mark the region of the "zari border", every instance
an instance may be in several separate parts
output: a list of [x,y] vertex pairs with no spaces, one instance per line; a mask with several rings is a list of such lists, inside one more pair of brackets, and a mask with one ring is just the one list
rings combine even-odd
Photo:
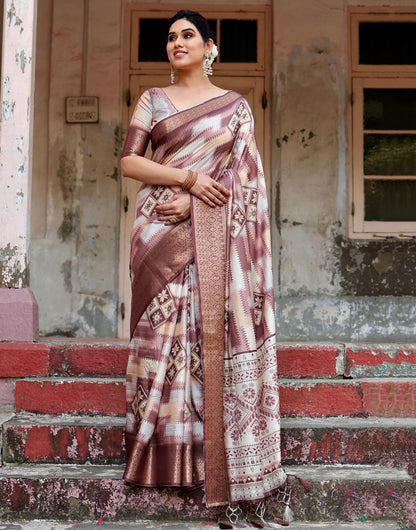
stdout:
[[132,305],[130,327],[131,338],[133,336],[135,328],[141,316],[152,299],[164,286],[175,278],[186,265],[193,261],[193,250],[190,223],[186,221],[173,226],[163,237],[158,243],[153,245],[150,251],[144,256],[134,256],[134,239],[132,243],[132,267],[135,272],[134,280],[132,283]]
[[225,333],[224,325],[225,321],[226,244],[226,207],[211,208],[201,200],[192,198],[192,218],[195,259],[198,277],[200,301],[202,358],[204,373],[204,447],[205,469],[205,488],[206,502],[208,506],[216,506],[228,504],[230,498],[224,440],[223,413],[223,388]]

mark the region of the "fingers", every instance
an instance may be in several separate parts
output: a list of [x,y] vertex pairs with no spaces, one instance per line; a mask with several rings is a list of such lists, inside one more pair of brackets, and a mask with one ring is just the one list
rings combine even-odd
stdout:
[[163,222],[167,225],[175,224],[184,220],[188,218],[190,214],[190,201],[189,194],[179,194],[171,200],[167,202],[157,206],[155,209],[158,215],[158,220]]
[[212,207],[222,206],[228,202],[228,198],[231,194],[224,186],[211,178],[203,174],[202,178],[197,181],[190,191],[195,195],[202,200],[208,205]]
[[225,199],[225,203],[227,199],[231,194],[231,192],[221,184],[215,181],[213,186],[216,191]]

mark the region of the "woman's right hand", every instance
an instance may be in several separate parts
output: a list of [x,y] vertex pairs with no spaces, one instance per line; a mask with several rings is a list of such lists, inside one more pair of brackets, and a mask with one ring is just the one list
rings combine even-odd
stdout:
[[230,193],[224,186],[207,175],[203,174],[198,174],[198,179],[189,191],[194,195],[205,202],[207,204],[212,207],[218,206],[222,206],[227,203]]

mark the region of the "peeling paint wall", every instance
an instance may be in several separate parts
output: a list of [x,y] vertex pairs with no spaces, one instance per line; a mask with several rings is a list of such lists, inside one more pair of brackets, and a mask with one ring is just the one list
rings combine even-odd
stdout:
[[[118,289],[118,254],[120,187],[119,165],[121,117],[122,0],[52,0],[45,0],[39,5],[38,28],[40,35],[37,43],[39,60],[36,90],[37,115],[36,120],[44,134],[37,136],[35,145],[32,225],[34,229],[31,242],[31,287],[39,303],[41,335],[54,335],[110,337],[116,336]],[[81,96],[84,83],[85,94],[99,96],[100,120],[95,124],[67,124],[65,120],[65,96]],[[88,28],[84,36],[84,9],[87,5]]]
[[[359,241],[349,239],[347,231],[348,179],[347,111],[348,61],[347,8],[354,3],[344,0],[274,0],[274,74],[275,102],[273,132],[274,242],[279,334],[281,339],[324,340],[338,339],[353,340],[410,340],[416,335],[416,287],[414,275],[416,262],[416,246],[414,241]],[[359,4],[370,6],[392,6],[415,5],[408,1],[381,1],[373,0]]]
[[33,112],[33,90],[34,44],[36,32],[35,21],[37,1],[27,2],[16,0],[5,0],[0,6],[5,8],[1,11],[2,39],[8,44],[1,47],[1,103],[0,118],[1,122],[0,137],[0,269],[0,288],[23,288],[28,286],[28,264],[30,189],[32,144],[31,128]]

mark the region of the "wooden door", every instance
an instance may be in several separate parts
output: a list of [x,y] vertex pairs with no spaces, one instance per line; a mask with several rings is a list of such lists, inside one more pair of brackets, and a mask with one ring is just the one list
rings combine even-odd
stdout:
[[[120,239],[120,261],[119,284],[120,303],[119,320],[119,338],[129,338],[131,293],[129,273],[130,241],[130,233],[135,217],[135,206],[136,196],[140,186],[140,182],[124,177],[122,184],[122,205]],[[264,141],[265,135],[265,111],[262,105],[262,99],[265,88],[265,82],[262,76],[257,77],[215,76],[212,79],[215,85],[225,89],[232,89],[244,96],[252,109],[255,121],[255,127],[256,137],[260,153],[264,161],[265,149]],[[131,97],[131,104],[129,108],[129,122],[138,98],[146,89],[156,86],[166,86],[170,79],[165,75],[131,75],[129,86]],[[149,147],[145,156],[150,157],[151,153]]]

